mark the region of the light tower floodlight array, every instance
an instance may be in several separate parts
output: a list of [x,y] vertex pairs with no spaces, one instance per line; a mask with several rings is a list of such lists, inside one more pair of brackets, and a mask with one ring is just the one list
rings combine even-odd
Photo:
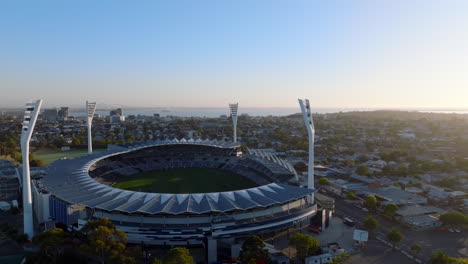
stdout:
[[233,142],[237,142],[237,127],[238,109],[238,103],[234,103],[236,104],[229,104],[230,111],[232,119],[233,125]]
[[91,130],[92,122],[96,108],[96,103],[94,102],[90,102],[86,101],[86,105],[87,121],[88,139],[88,154],[92,154],[92,135]]
[[311,114],[310,104],[308,99],[302,100],[303,99],[298,99],[301,109],[303,117],[304,122],[306,126],[308,132],[309,146],[309,153],[308,170],[308,174],[307,185],[309,189],[314,189],[314,144],[315,130],[313,122],[312,113]]
[[32,203],[31,182],[30,178],[29,155],[29,144],[42,103],[42,100],[37,100],[27,103],[25,111],[21,134],[21,149],[22,153],[23,173],[22,183],[23,187],[23,206],[24,228],[24,234],[28,235],[29,239],[32,239],[34,232],[33,224]]

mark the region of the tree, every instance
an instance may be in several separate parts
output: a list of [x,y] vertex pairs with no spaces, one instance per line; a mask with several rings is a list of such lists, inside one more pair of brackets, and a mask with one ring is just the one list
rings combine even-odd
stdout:
[[248,153],[248,149],[246,145],[241,144],[240,149],[242,152],[247,154]]
[[395,227],[392,227],[388,233],[387,234],[387,238],[393,245],[393,249],[395,249],[397,243],[401,242],[403,238],[403,236],[399,230]]
[[453,178],[446,177],[441,180],[434,182],[434,184],[442,187],[451,188],[455,188],[457,185],[457,180],[454,178]]
[[411,245],[410,249],[417,254],[422,250],[422,246],[421,245],[416,243],[416,244]]
[[352,256],[346,253],[341,253],[337,255],[338,256],[333,257],[332,262],[329,264],[342,264],[346,263],[346,261]]
[[59,258],[64,254],[65,249],[64,247],[71,241],[67,234],[65,233],[63,229],[57,228],[45,231],[33,237],[33,243],[39,247],[39,251],[35,254],[29,257],[35,260],[40,263],[57,263]]
[[323,177],[321,178],[320,178],[318,182],[320,186],[324,186],[324,185],[328,184],[328,179],[324,177]]
[[309,235],[306,234],[296,233],[289,239],[289,245],[295,248],[296,250],[296,257],[298,261],[302,263],[308,255],[309,256],[314,255],[319,250],[320,246],[318,241],[314,238]]
[[193,264],[195,263],[192,256],[190,254],[187,248],[176,247],[171,249],[170,249],[163,259],[163,264]]
[[364,219],[364,225],[367,231],[368,230],[370,232],[374,230],[378,227],[378,222],[373,216],[369,216]]
[[358,162],[362,163],[367,161],[369,160],[367,156],[363,155],[361,155],[357,157]]
[[394,173],[399,177],[403,177],[407,176],[408,172],[408,170],[406,166],[402,164],[399,164],[395,170]]
[[449,264],[453,263],[452,261],[447,254],[443,251],[438,251],[434,253],[429,261],[430,264]]
[[357,174],[362,175],[368,175],[369,173],[369,168],[365,165],[361,165],[357,167],[356,172]]
[[345,166],[348,167],[353,167],[355,164],[354,160],[350,159],[347,159],[345,162]]
[[392,183],[394,184],[393,185],[398,187],[404,190],[405,190],[406,186],[401,182],[396,181]]
[[392,203],[385,205],[384,211],[387,216],[392,217],[395,215],[398,210],[399,209],[397,205],[393,203]]
[[86,237],[85,242],[81,244],[80,251],[89,258],[90,262],[105,263],[135,263],[135,258],[126,255],[126,247],[127,239],[126,235],[123,231],[117,230],[110,220],[107,218],[101,218],[97,220],[90,220],[81,230]]
[[364,206],[368,209],[372,211],[376,208],[377,204],[377,200],[375,196],[371,195],[370,195],[368,196],[367,196],[364,202]]
[[382,169],[382,173],[387,176],[392,176],[393,172],[394,174],[394,169],[393,167],[389,165],[385,165]]
[[33,159],[31,160],[30,161],[30,166],[33,167],[43,167],[45,166],[45,162],[42,160],[37,159]]
[[257,236],[250,236],[243,242],[239,256],[239,260],[240,259],[242,263],[247,263],[251,260],[253,259],[257,260],[261,260],[267,263],[271,263],[270,257],[268,252],[265,248],[265,245],[263,241]]
[[347,199],[355,199],[356,197],[355,193],[351,191],[347,191],[349,192],[346,194]]
[[454,211],[455,212],[449,212],[445,213],[440,216],[440,219],[444,225],[460,225],[464,224],[465,220],[465,216],[462,213]]
[[72,145],[77,146],[81,145],[81,140],[77,137],[73,137],[72,140]]

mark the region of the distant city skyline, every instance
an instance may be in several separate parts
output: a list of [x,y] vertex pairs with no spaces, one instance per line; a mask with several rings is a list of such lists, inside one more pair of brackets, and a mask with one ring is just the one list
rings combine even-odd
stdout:
[[76,2],[49,1],[43,2],[0,2],[0,32],[3,40],[0,44],[0,108],[20,108],[30,99],[44,98],[44,108],[64,106],[84,106],[86,100],[109,105],[119,105],[127,107],[196,107],[227,108],[227,104],[239,102],[239,109],[256,107],[265,108],[293,108],[297,106],[297,98],[310,98],[312,106],[316,108],[429,109],[468,109],[468,1],[404,0],[388,1],[234,1],[179,1],[165,2],[84,1]]

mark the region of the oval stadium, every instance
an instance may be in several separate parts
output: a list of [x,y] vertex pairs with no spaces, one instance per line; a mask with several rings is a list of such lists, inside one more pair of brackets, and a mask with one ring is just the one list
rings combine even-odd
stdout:
[[252,235],[277,233],[292,227],[308,224],[318,211],[313,199],[314,189],[299,187],[297,174],[292,166],[280,158],[254,150],[248,150],[241,154],[239,143],[211,140],[175,139],[173,140],[158,140],[112,146],[105,152],[92,154],[69,160],[65,159],[56,161],[50,165],[40,187],[48,191],[42,192],[42,198],[34,194],[37,206],[42,206],[56,223],[62,223],[74,228],[80,228],[90,219],[107,217],[121,230],[127,234],[129,243],[153,245],[186,245],[200,246],[207,249],[208,259],[215,260],[218,246],[235,244],[237,239]]

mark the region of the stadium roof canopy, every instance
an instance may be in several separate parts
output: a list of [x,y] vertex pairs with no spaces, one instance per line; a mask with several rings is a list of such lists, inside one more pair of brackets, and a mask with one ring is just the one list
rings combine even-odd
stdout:
[[179,194],[161,193],[151,193],[123,190],[99,183],[89,176],[89,167],[99,160],[112,156],[126,153],[140,149],[162,145],[188,144],[228,148],[238,146],[238,143],[212,140],[167,140],[147,141],[140,144],[134,144],[123,146],[119,149],[84,156],[70,160],[59,160],[51,164],[47,171],[47,175],[44,179],[44,186],[56,197],[68,203],[83,205],[90,208],[127,213],[158,214],[201,214],[213,212],[225,212],[239,210],[246,210],[277,205],[300,199],[316,191],[285,184],[273,183],[248,189],[224,192]]

